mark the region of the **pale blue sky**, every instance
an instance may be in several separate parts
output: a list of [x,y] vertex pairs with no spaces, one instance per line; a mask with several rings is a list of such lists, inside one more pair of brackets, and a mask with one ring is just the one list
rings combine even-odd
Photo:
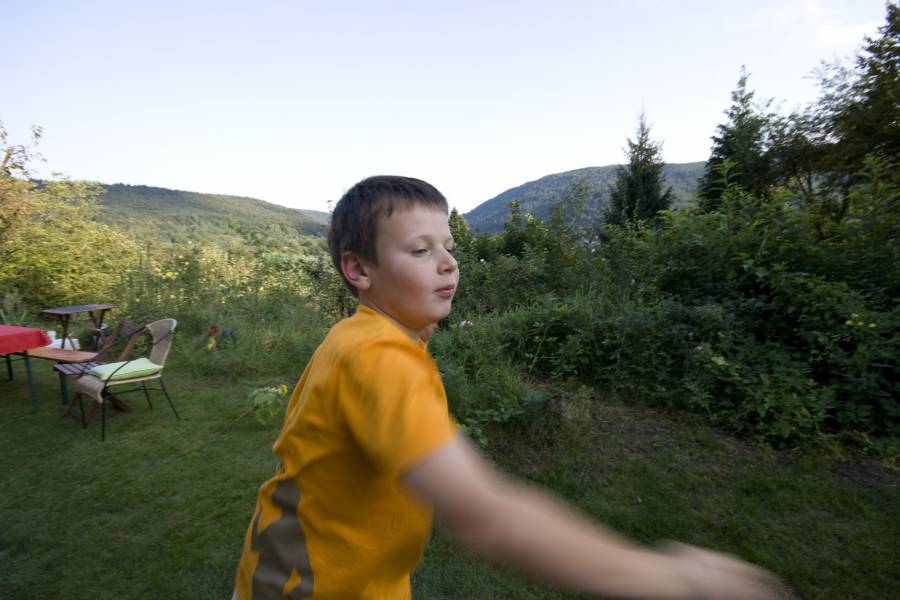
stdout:
[[293,207],[323,210],[357,180],[376,173],[406,174],[430,180],[463,212],[509,188],[550,173],[622,162],[626,136],[631,136],[643,105],[667,162],[706,160],[715,126],[720,123],[743,63],[759,96],[780,99],[785,111],[816,97],[811,73],[821,61],[850,55],[885,21],[883,0],[633,1],[469,2],[154,1],[0,2],[0,38],[5,42],[0,71],[0,115],[14,143],[25,143],[32,123],[44,127],[42,176],[56,170],[74,178],[250,196]]

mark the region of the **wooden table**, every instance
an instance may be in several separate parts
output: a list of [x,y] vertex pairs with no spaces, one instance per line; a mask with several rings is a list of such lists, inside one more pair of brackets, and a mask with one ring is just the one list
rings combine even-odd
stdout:
[[69,320],[72,315],[84,313],[88,313],[93,323],[98,331],[101,329],[106,311],[116,307],[114,305],[104,304],[86,304],[46,309],[41,311],[42,314],[53,315],[59,319],[62,326],[62,340],[61,349],[65,349],[65,344],[68,334]]
[[22,356],[25,362],[26,376],[33,413],[38,411],[38,403],[35,391],[30,363],[28,354],[28,350],[45,346],[51,343],[50,339],[42,329],[4,325],[0,325],[0,356],[5,356],[6,360],[9,380],[13,379],[10,355]]

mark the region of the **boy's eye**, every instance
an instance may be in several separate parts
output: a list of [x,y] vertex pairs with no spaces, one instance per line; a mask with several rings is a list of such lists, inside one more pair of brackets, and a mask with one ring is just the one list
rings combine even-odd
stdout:
[[417,249],[413,250],[412,254],[415,256],[421,256],[425,255],[428,251],[427,249],[421,248],[422,249]]
[[453,255],[455,252],[455,248],[453,247],[449,247],[451,248],[446,248],[446,250],[449,254]]

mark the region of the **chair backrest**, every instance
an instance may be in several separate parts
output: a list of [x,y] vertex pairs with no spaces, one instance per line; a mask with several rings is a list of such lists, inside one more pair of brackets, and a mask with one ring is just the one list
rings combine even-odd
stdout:
[[157,365],[164,366],[168,354],[171,347],[174,335],[174,331],[177,324],[177,320],[170,318],[166,318],[148,324],[146,327],[151,333],[153,340],[153,346],[150,353],[150,360]]

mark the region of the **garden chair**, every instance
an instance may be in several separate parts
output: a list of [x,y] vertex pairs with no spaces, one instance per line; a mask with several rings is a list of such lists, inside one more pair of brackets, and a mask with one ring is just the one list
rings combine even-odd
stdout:
[[98,365],[108,361],[121,346],[121,350],[115,360],[120,361],[126,360],[130,357],[135,345],[146,330],[143,325],[124,319],[118,322],[109,333],[99,339],[99,349],[95,352],[53,348],[40,348],[28,352],[30,357],[56,361],[53,367],[58,374],[60,381],[60,392],[62,403],[67,405],[64,416],[69,415],[74,404],[68,401],[67,378],[82,376]]
[[140,383],[140,387],[115,392],[119,394],[142,390],[151,409],[153,408],[146,381],[159,380],[161,390],[164,394],[172,409],[176,419],[181,419],[163,383],[162,372],[172,344],[174,330],[177,324],[175,319],[167,318],[147,324],[146,329],[152,334],[152,345],[149,358],[139,358],[96,366],[77,380],[75,395],[71,402],[78,402],[82,416],[82,426],[86,428],[85,413],[82,397],[87,396],[101,406],[102,417],[101,440],[105,440],[106,418],[106,407],[109,402],[117,402],[110,389],[115,386]]

